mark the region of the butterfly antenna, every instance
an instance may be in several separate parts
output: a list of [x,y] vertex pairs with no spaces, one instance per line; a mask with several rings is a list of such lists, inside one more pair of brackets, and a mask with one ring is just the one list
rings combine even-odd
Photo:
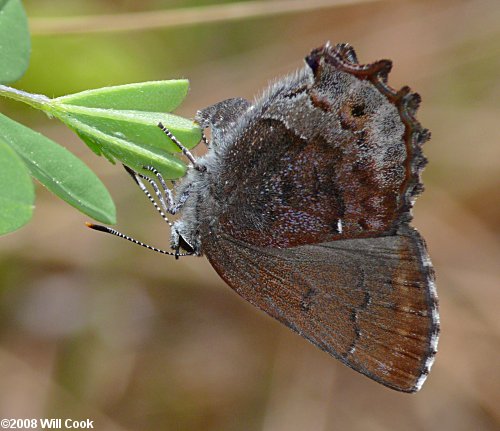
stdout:
[[[165,202],[165,198],[154,181],[148,177],[136,172],[127,166],[123,165],[126,170],[156,209],[167,224],[173,229],[173,225],[164,213],[169,211],[169,205]],[[139,245],[145,248],[165,255],[169,255],[173,256],[177,259],[181,256],[189,256],[194,253],[180,253],[178,249],[172,252],[154,247],[137,240],[116,230],[106,226],[86,222],[86,226],[92,229],[110,234],[127,240],[137,245]],[[161,207],[160,207],[142,181],[141,178],[149,182],[153,188],[158,199],[159,199]],[[167,190],[162,177],[161,179],[162,185]],[[167,199],[171,200],[171,196],[167,196]],[[149,167],[145,169],[151,170]]]
[[139,245],[149,250],[160,253],[165,255],[169,255],[174,256],[177,258],[180,256],[188,256],[193,254],[191,253],[184,253],[172,252],[157,248],[144,243],[126,235],[116,230],[106,226],[94,224],[93,223],[85,222],[86,226],[94,230],[103,232],[122,238],[131,242],[137,245]]
[[[173,225],[167,217],[162,208],[166,211],[168,211],[168,207],[158,187],[155,182],[151,179],[134,171],[126,165],[123,165],[124,168],[134,180],[139,187],[147,197],[148,199],[153,205],[165,222],[173,229]],[[144,184],[141,180],[142,178],[149,182],[154,189],[155,193],[159,200],[162,207],[161,209]]]

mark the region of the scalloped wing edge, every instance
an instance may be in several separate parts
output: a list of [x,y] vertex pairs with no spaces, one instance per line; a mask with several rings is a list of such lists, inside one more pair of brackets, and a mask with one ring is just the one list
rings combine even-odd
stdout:
[[328,42],[323,46],[314,50],[304,59],[314,72],[318,67],[322,58],[337,69],[351,74],[362,80],[368,80],[397,108],[401,119],[405,127],[404,140],[407,151],[406,166],[408,174],[400,189],[403,198],[400,207],[401,218],[396,221],[396,225],[401,222],[410,222],[412,218],[411,211],[416,198],[425,189],[421,180],[421,174],[427,162],[422,150],[422,145],[430,139],[430,132],[419,123],[415,116],[421,101],[420,94],[411,92],[409,86],[404,86],[398,91],[388,85],[388,76],[392,68],[392,61],[385,59],[366,64],[359,64],[354,48],[347,43],[343,43],[333,46]]

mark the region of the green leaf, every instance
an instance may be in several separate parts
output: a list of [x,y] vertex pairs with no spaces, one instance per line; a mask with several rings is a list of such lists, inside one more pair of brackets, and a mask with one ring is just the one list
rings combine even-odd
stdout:
[[153,81],[101,88],[89,90],[53,99],[53,104],[77,105],[92,108],[97,108],[121,110],[129,110],[153,112],[170,112],[179,106],[186,96],[189,88],[189,80],[181,79],[178,80]]
[[[187,148],[192,148],[200,142],[202,133],[198,125],[192,121],[164,112],[156,112],[152,109],[172,110],[184,97],[188,89],[188,81],[184,80],[150,82],[97,89],[53,99],[0,85],[0,95],[8,97],[28,104],[47,113],[51,117],[56,117],[78,134],[94,153],[104,156],[113,163],[118,160],[135,170],[149,176],[150,171],[145,171],[142,167],[152,165],[167,179],[177,179],[185,174],[187,166],[172,154],[180,152],[179,148],[157,127],[160,122],[170,130],[177,139]],[[138,109],[125,109],[132,107]]]
[[0,137],[0,235],[15,231],[24,225],[31,219],[34,206],[34,186],[28,170],[25,165],[15,152]]
[[171,114],[152,112],[130,111],[122,111],[71,106],[64,106],[64,111],[52,111],[52,115],[69,125],[83,123],[102,132],[107,135],[129,141],[137,145],[156,148],[169,153],[180,153],[179,149],[158,126],[159,121],[165,125],[182,144],[188,148],[192,148],[198,144],[201,138],[201,129],[190,120]]
[[30,54],[30,38],[27,18],[20,0],[0,0],[0,83],[8,83],[16,81],[24,74],[28,66]]
[[82,212],[99,221],[108,224],[114,224],[116,220],[116,212],[114,204],[106,188],[93,172],[79,159],[67,150],[44,136],[0,114],[0,138],[12,148],[24,162],[34,177],[55,194]]
[[75,131],[96,154],[102,154],[112,161],[117,159],[137,171],[147,174],[149,172],[142,170],[143,166],[151,165],[158,169],[166,179],[176,179],[184,175],[186,167],[182,161],[171,155],[180,151],[178,147],[159,129],[158,123],[162,122],[187,148],[191,148],[198,144],[201,138],[201,129],[191,121],[171,114],[152,112],[90,108],[78,106],[58,104],[52,107],[51,114],[62,121]]
[[153,166],[162,174],[165,179],[176,179],[182,177],[186,171],[186,165],[178,159],[162,150],[158,149],[153,146],[139,145],[116,136],[105,134],[98,129],[81,122],[74,117],[66,123],[71,127],[94,152],[102,154],[113,163],[117,160],[137,171],[149,176],[151,173],[143,169],[144,166]]

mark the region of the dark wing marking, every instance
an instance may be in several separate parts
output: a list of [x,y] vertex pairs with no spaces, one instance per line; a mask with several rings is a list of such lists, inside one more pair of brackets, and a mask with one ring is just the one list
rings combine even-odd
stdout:
[[393,389],[408,392],[418,391],[428,373],[436,352],[439,324],[433,274],[422,238],[414,229],[404,225],[396,236],[336,241],[328,243],[283,249],[260,248],[244,243],[224,234],[207,243],[205,253],[220,276],[241,296],[333,356],[355,370]]

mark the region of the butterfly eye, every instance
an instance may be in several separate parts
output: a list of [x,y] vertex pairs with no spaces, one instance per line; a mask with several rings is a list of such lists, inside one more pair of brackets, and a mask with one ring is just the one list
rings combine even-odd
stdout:
[[183,236],[179,234],[179,240],[178,247],[183,249],[184,250],[189,254],[195,253],[194,252],[194,247],[189,244],[183,237]]

